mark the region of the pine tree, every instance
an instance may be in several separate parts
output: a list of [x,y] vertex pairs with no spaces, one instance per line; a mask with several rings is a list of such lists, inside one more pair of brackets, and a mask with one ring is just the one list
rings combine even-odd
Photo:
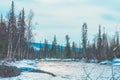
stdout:
[[62,56],[61,51],[61,47],[58,43],[57,48],[57,53],[56,58],[60,58],[61,60]]
[[102,43],[101,30],[101,26],[99,24],[99,30],[97,42],[97,56],[98,60],[101,60],[102,59],[101,55],[102,56],[101,54],[102,48]]
[[109,54],[109,59],[111,60],[116,57],[116,48],[117,50],[116,45],[115,34],[112,38],[112,40],[110,41]]
[[5,21],[3,19],[3,15],[1,13],[0,24],[0,57],[5,58],[6,56],[6,52],[7,54],[6,50],[7,51],[6,45],[7,47],[7,29],[6,31],[7,27]]
[[54,35],[54,39],[52,43],[51,53],[52,51],[51,56],[51,57],[56,58],[57,56],[57,44],[56,35]]
[[76,55],[77,57],[76,53],[77,51],[76,50],[76,45],[74,41],[72,44],[72,56],[70,56],[74,59],[76,59]]
[[48,50],[49,51],[48,41],[45,39],[44,45],[45,43],[44,50],[44,56],[43,54],[44,58],[48,58],[49,56]]
[[120,32],[116,31],[116,49],[117,47],[116,52],[116,57],[120,57],[120,53],[119,40],[119,33]]
[[96,44],[96,40],[94,38],[93,42],[92,47],[93,59],[97,59],[97,53]]
[[[22,10],[22,12],[20,12],[20,14],[19,14],[19,18],[18,18],[18,34],[17,34],[17,44],[16,44],[16,47],[14,52],[14,55],[16,52],[18,53],[18,57],[19,57],[19,59],[22,59],[25,56],[25,53],[24,53],[25,52],[24,49],[25,49],[25,43],[27,43],[25,42],[25,22],[24,19],[26,18],[24,17],[24,9]],[[18,51],[17,50],[18,50]],[[24,53],[24,54],[23,54]]]
[[16,44],[16,39],[15,41],[16,33],[16,19],[14,11],[14,3],[12,0],[11,9],[8,16],[8,49],[7,58],[10,58],[8,59],[13,58],[14,58],[13,52]]
[[66,56],[65,54],[65,58],[71,58],[71,49],[69,39],[70,41],[69,35],[66,35],[66,41],[65,52]]
[[82,27],[82,51],[83,57],[87,59],[86,48],[87,50],[87,24],[85,22]]
[[108,60],[108,45],[107,34],[105,32],[105,27],[104,30],[102,40],[102,52],[101,50],[102,54],[102,58],[104,58],[101,60]]

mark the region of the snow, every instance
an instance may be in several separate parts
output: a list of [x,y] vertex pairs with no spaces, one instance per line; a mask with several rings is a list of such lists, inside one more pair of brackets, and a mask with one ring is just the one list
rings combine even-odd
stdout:
[[[23,60],[10,63],[9,65],[11,65],[15,66],[19,68],[23,68],[23,70],[25,66],[25,69],[38,69],[53,73],[54,75],[55,73],[56,77],[54,77],[48,74],[43,73],[27,72],[22,72],[21,75],[17,76],[18,77],[4,78],[0,78],[0,80],[91,80],[89,79],[94,80],[109,80],[113,77],[117,79],[118,80],[120,80],[119,75],[120,77],[120,66],[112,66],[115,65],[119,65],[120,63],[119,64],[119,59],[115,59],[112,61],[111,62],[107,60],[103,62],[100,63],[103,64],[111,64],[112,62],[112,65],[102,65],[95,63],[86,63],[82,62],[82,60],[79,62],[69,61],[69,59],[67,63],[67,61],[54,61],[55,59],[50,60],[52,61],[48,61],[40,60],[37,64],[36,60]],[[84,59],[83,60],[84,62]]]
[[46,58],[44,59],[40,59],[40,61],[61,61],[66,62],[64,61],[68,62],[71,61],[69,62],[74,61],[76,60],[74,59],[62,59],[50,58]]
[[101,65],[111,65],[116,66],[120,66],[120,58],[115,58],[111,61],[107,60],[100,62]]
[[113,63],[112,62],[107,60],[100,62],[101,65],[107,65],[105,64],[109,65]]
[[120,66],[120,63],[113,63],[112,65],[116,66]]
[[18,61],[14,62],[8,64],[11,66],[16,66],[18,68],[26,68],[24,67],[28,68],[32,68],[37,69],[36,64],[37,62],[34,60],[20,60],[22,61]]
[[112,65],[116,66],[120,66],[120,59],[119,58],[115,58],[115,60],[114,58],[112,62],[113,64]]
[[61,61],[61,59],[51,58],[47,58],[43,59],[40,59],[40,61]]
[[120,63],[120,59],[118,58],[116,58],[111,61],[114,63]]
[[[87,77],[88,79],[87,75],[89,75],[92,80],[106,80],[107,77],[108,79],[108,80],[110,79],[112,75],[112,71],[113,71],[117,73],[115,76],[120,76],[120,69],[119,69],[120,67],[118,66],[114,66],[114,69],[112,70],[112,66],[110,65],[101,65],[94,63],[89,63],[73,62],[40,62],[39,64],[38,62],[38,67],[39,65],[42,70],[47,70],[45,71],[51,72],[57,75],[57,76],[56,79],[59,80],[57,77],[61,78],[61,80],[86,80]],[[49,80],[55,80],[53,79],[55,78],[51,79]]]
[[90,62],[91,63],[97,63],[99,61],[95,59],[91,59]]

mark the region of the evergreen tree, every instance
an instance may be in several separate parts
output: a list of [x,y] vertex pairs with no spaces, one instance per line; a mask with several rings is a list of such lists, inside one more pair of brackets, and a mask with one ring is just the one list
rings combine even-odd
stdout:
[[42,45],[41,40],[40,43],[39,48],[38,59],[43,58],[43,49],[44,49]]
[[116,57],[120,57],[120,51],[119,38],[119,33],[120,32],[116,31]]
[[72,56],[70,56],[74,59],[76,59],[76,55],[77,57],[76,53],[77,51],[76,50],[76,45],[74,41],[72,44]]
[[[25,19],[25,16],[24,16],[24,9],[20,12],[20,14],[19,14],[19,18],[18,18],[18,34],[17,35],[18,35],[17,37],[18,37],[17,44],[16,44],[16,47],[14,52],[14,55],[16,52],[18,53],[18,57],[19,57],[19,59],[22,59],[23,57],[25,57],[25,53],[24,54],[25,50],[24,49],[25,49],[25,43],[27,43],[25,42],[25,20],[24,19]],[[17,51],[17,50],[19,50]]]
[[108,54],[109,56],[108,51],[108,45],[107,34],[105,32],[105,27],[104,30],[102,40],[102,52],[101,50],[102,54],[102,58],[104,58],[101,60],[108,60]]
[[49,52],[48,54],[49,50],[48,41],[45,39],[44,45],[45,43],[44,50],[44,56],[43,54],[44,58],[48,58],[49,56]]
[[92,45],[92,50],[91,50],[93,57],[91,58],[96,59],[97,59],[97,53],[96,44],[96,40],[94,38],[94,41]]
[[10,60],[10,58],[14,58],[13,52],[15,47],[16,41],[15,39],[16,35],[16,19],[14,11],[14,3],[12,0],[11,9],[8,16],[8,51],[7,56]]
[[58,43],[57,48],[57,53],[56,58],[60,58],[61,60],[62,56],[61,51],[61,47]]
[[65,53],[65,58],[71,58],[71,51],[70,44],[69,39],[70,41],[69,35],[66,35],[66,40]]
[[83,57],[87,59],[86,48],[87,50],[87,24],[85,22],[82,27],[82,49]]
[[101,26],[99,24],[99,30],[97,42],[97,56],[98,60],[101,60],[102,56],[101,58],[102,54],[101,56],[102,47],[102,43],[101,30]]
[[0,55],[1,59],[6,57],[6,55],[7,51],[6,53],[7,49],[6,47],[7,45],[7,29],[6,31],[7,27],[5,21],[3,19],[3,15],[1,13],[0,26]]
[[54,39],[52,43],[51,53],[52,51],[51,56],[51,57],[56,58],[57,56],[57,44],[56,35],[54,35]]
[[116,57],[116,48],[117,50],[116,46],[115,35],[114,35],[110,41],[109,53],[108,58],[111,60]]

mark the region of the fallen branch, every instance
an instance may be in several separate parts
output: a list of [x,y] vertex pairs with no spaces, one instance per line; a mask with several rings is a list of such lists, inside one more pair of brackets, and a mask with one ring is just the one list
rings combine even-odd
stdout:
[[52,77],[56,77],[56,75],[52,73],[46,71],[40,70],[33,70],[28,72],[35,72],[48,74],[54,76]]
[[37,69],[25,67],[22,67],[18,69],[22,71],[22,72],[26,71],[31,72],[43,73],[51,75],[55,77],[56,77],[56,75],[52,73],[45,71]]

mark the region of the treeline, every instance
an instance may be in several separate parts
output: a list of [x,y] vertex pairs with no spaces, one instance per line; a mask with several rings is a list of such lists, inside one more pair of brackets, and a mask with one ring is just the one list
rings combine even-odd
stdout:
[[[98,29],[98,33],[95,34],[98,36],[95,36],[92,43],[90,43],[89,39],[88,41],[88,36],[92,36],[87,34],[88,26],[87,28],[87,23],[84,23],[82,26],[81,31],[82,35],[81,36],[82,45],[78,46],[79,45],[74,42],[70,43],[70,39],[69,35],[67,35],[65,36],[66,42],[66,44],[64,48],[62,45],[57,44],[57,40],[55,35],[52,43],[52,44],[51,48],[48,44],[48,42],[45,38],[44,44],[46,45],[44,47],[40,45],[40,49],[37,55],[37,58],[51,58],[68,59],[80,59],[84,58],[85,60],[89,62],[91,60],[96,60],[100,61],[105,60],[112,60],[113,58],[120,57],[120,52],[119,37],[119,33],[120,32],[116,31],[114,36],[111,38],[109,37],[108,39],[108,35],[105,31],[105,27],[102,32],[101,30],[101,26],[99,25]],[[81,46],[83,47],[80,47]]]
[[15,11],[14,3],[12,0],[11,8],[7,15],[7,18],[3,18],[5,17],[1,14],[0,23],[0,59],[4,59],[5,58],[10,60],[13,59],[29,59],[33,58],[33,54],[34,50],[33,47],[30,46],[30,44],[32,37],[32,24],[33,12],[31,11],[29,12],[28,19],[25,18],[25,13],[23,8],[19,13],[20,14],[16,14],[19,16],[16,16]]
[[[87,24],[88,23],[84,23],[81,28],[81,33],[82,33],[81,37],[79,36],[82,42],[82,46],[80,42],[79,46],[74,42],[72,42],[71,44],[69,35],[66,35],[65,37],[66,43],[65,47],[62,46],[57,43],[56,35],[54,35],[54,38],[52,42],[52,46],[50,47],[48,42],[45,38],[44,45],[45,45],[44,47],[40,45],[40,49],[38,52],[31,46],[32,38],[32,19],[34,15],[32,11],[30,11],[28,16],[26,20],[24,9],[23,9],[19,12],[18,16],[16,16],[15,11],[14,3],[12,0],[11,8],[7,15],[7,19],[6,17],[5,19],[1,13],[0,24],[0,59],[5,59],[3,58],[12,59],[32,59],[39,58],[37,59],[44,58],[51,58],[70,59],[79,59],[83,58],[88,61],[89,61],[92,59],[100,61],[105,60],[110,60],[116,57],[120,57],[120,50],[119,37],[119,33],[117,30],[115,34],[112,38],[108,38],[108,36],[104,29],[103,31],[101,31],[101,27],[99,24],[98,32],[95,37],[93,42],[91,43],[89,42],[88,37],[88,36],[92,36],[87,34],[88,29]],[[83,47],[80,47],[81,46]]]

